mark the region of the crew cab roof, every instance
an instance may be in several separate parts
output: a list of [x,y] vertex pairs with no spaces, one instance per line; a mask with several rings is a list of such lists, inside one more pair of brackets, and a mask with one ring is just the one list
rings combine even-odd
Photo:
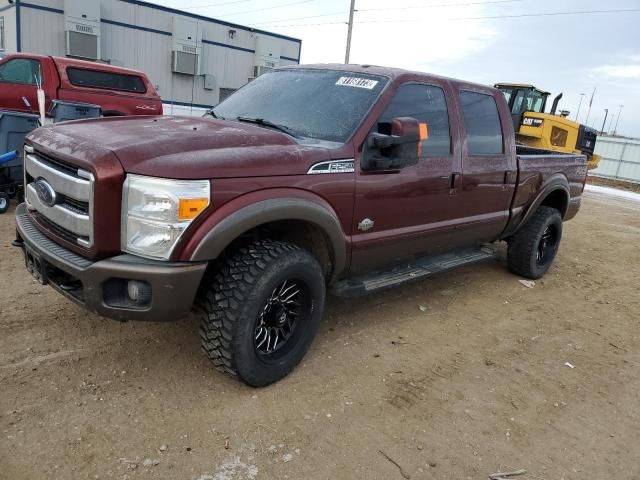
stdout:
[[463,85],[466,87],[477,87],[479,88],[493,90],[493,86],[473,83],[467,81],[455,79],[434,74],[398,68],[363,64],[301,64],[299,65],[289,65],[281,67],[275,70],[304,69],[335,70],[356,73],[364,73],[388,77],[390,80],[403,79],[402,77],[422,77],[426,80],[430,79],[437,79],[459,85]]

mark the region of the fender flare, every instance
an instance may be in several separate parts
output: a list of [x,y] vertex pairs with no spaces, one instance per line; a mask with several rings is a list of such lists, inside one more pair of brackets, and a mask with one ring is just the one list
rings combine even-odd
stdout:
[[512,234],[524,225],[540,206],[549,195],[557,191],[561,191],[565,199],[564,205],[560,212],[563,219],[566,215],[570,199],[570,192],[569,183],[566,177],[561,174],[557,174],[549,179],[543,186],[541,190],[527,209],[527,210],[513,230]]
[[254,228],[264,224],[280,220],[296,220],[305,221],[315,225],[325,233],[329,241],[331,250],[333,267],[331,277],[334,278],[346,268],[347,262],[347,250],[346,239],[337,216],[326,208],[312,201],[299,198],[279,198],[259,201],[239,209],[215,225],[202,239],[191,255],[190,261],[209,261],[218,257],[227,246],[244,233]]

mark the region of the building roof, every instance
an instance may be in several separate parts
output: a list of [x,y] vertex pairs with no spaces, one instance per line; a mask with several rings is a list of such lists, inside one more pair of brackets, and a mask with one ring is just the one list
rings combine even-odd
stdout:
[[231,27],[241,29],[247,31],[263,34],[296,42],[301,43],[301,39],[250,27],[225,21],[211,17],[197,14],[174,8],[164,6],[140,0],[118,0],[122,2],[141,6],[167,12],[176,15],[180,15]]

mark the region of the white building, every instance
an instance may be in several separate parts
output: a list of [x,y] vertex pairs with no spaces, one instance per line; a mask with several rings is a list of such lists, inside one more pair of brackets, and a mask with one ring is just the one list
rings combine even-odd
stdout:
[[0,54],[23,52],[56,56],[67,56],[98,61],[143,70],[155,85],[164,102],[182,106],[208,107],[217,104],[220,100],[252,78],[273,67],[299,63],[301,40],[137,0],[0,0]]
[[590,175],[601,177],[640,183],[640,140],[622,137],[598,136],[594,153],[601,155],[601,159],[597,169],[589,172]]

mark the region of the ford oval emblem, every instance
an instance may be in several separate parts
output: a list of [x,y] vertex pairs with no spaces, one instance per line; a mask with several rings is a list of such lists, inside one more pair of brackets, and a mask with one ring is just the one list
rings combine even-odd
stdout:
[[55,191],[51,185],[43,178],[40,178],[33,184],[39,199],[44,205],[48,207],[52,207],[56,204],[57,196]]

